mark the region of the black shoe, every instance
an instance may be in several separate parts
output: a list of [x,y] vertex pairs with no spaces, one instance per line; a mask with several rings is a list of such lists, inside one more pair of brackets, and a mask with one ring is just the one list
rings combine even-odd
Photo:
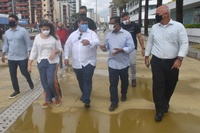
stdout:
[[30,90],[31,89],[35,88],[34,87],[34,85],[32,81],[29,83]]
[[121,99],[122,102],[125,102],[127,99],[126,94],[122,94]]
[[11,99],[16,97],[20,95],[20,92],[14,92],[8,97]]
[[110,110],[111,112],[115,110],[118,106],[118,104],[111,104],[109,108],[109,112]]
[[160,113],[156,113],[155,117],[155,121],[159,122],[162,121],[163,113],[159,112]]
[[132,87],[136,87],[136,79],[133,79],[132,82]]
[[169,104],[167,104],[167,106],[164,112],[165,113],[167,113],[169,108]]
[[90,108],[90,104],[89,103],[85,103],[84,107],[87,109]]

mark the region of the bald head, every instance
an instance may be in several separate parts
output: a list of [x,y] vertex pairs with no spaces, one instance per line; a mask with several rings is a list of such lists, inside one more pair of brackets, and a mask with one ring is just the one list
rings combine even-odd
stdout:
[[166,5],[163,5],[159,6],[156,10],[156,21],[161,23],[165,25],[169,23],[170,19],[170,11],[168,6]]
[[57,28],[62,28],[63,26],[62,22],[58,22],[57,26],[59,27]]

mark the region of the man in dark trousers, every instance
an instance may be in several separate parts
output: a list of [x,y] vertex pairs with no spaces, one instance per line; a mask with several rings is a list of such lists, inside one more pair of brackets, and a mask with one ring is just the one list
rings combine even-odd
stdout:
[[25,28],[19,26],[18,23],[18,18],[15,14],[11,14],[10,16],[9,14],[9,26],[12,27],[5,32],[4,43],[2,54],[2,62],[5,63],[5,54],[8,53],[8,63],[10,74],[11,79],[13,88],[14,88],[14,92],[11,94],[9,98],[14,98],[19,95],[20,95],[20,90],[18,82],[17,73],[17,71],[18,65],[20,69],[22,74],[26,79],[28,83],[30,88],[33,89],[34,87],[30,74],[27,69],[28,61],[28,55],[32,47],[29,34]]
[[[97,28],[95,23],[92,19],[88,18],[87,15],[87,7],[85,6],[81,6],[79,10],[79,14],[80,16],[78,17],[83,17],[81,16],[87,17],[87,22],[88,20],[88,28],[93,31],[96,32],[97,32]],[[78,23],[78,19],[75,23],[74,28],[74,30],[77,30],[79,28]]]

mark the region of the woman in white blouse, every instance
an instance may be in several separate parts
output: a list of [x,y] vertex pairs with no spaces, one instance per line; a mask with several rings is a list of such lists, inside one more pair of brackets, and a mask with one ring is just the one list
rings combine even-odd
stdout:
[[57,74],[59,59],[59,54],[61,50],[61,44],[59,39],[56,35],[55,29],[53,25],[48,20],[44,20],[39,24],[40,32],[37,36],[36,34],[33,44],[33,45],[29,59],[28,66],[28,71],[31,72],[32,68],[31,69],[31,65],[34,59],[37,59],[37,64],[40,76],[42,87],[43,85],[44,90],[45,102],[42,107],[46,108],[51,104],[53,103],[52,98],[55,98],[55,104],[56,106],[60,106],[61,102],[60,100],[62,96],[58,81]]

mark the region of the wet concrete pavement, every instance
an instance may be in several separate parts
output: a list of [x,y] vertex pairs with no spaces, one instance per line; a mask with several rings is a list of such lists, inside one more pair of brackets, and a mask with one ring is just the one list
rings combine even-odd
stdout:
[[[108,112],[108,107],[110,106],[109,95],[109,84],[107,66],[106,62],[109,54],[98,50],[98,60],[97,65],[93,79],[93,88],[91,96],[91,108],[87,110],[83,107],[83,103],[79,100],[81,95],[75,75],[71,67],[60,69],[58,75],[63,95],[61,107],[56,107],[54,104],[46,109],[42,109],[41,105],[44,103],[43,94],[38,98],[6,132],[7,133],[130,133],[134,132],[139,133],[199,133],[200,129],[200,76],[200,68],[199,70],[200,61],[188,57],[184,59],[180,72],[179,81],[171,100],[169,112],[165,114],[162,122],[156,123],[154,119],[155,112],[152,97],[152,88],[151,73],[150,69],[146,68],[144,64],[144,60],[138,49],[137,62],[137,87],[133,88],[129,85],[127,97],[129,99],[125,102],[119,102],[119,107],[113,112]],[[12,89],[8,71],[7,64],[0,63],[0,85],[1,83],[0,92],[0,112],[4,110],[19,97],[15,99],[9,100],[8,96],[12,93]],[[22,94],[28,90],[28,85],[23,77],[18,73]],[[33,79],[38,79],[38,71],[35,64],[31,75]],[[104,35],[103,33],[99,33],[99,36],[103,44]]]

